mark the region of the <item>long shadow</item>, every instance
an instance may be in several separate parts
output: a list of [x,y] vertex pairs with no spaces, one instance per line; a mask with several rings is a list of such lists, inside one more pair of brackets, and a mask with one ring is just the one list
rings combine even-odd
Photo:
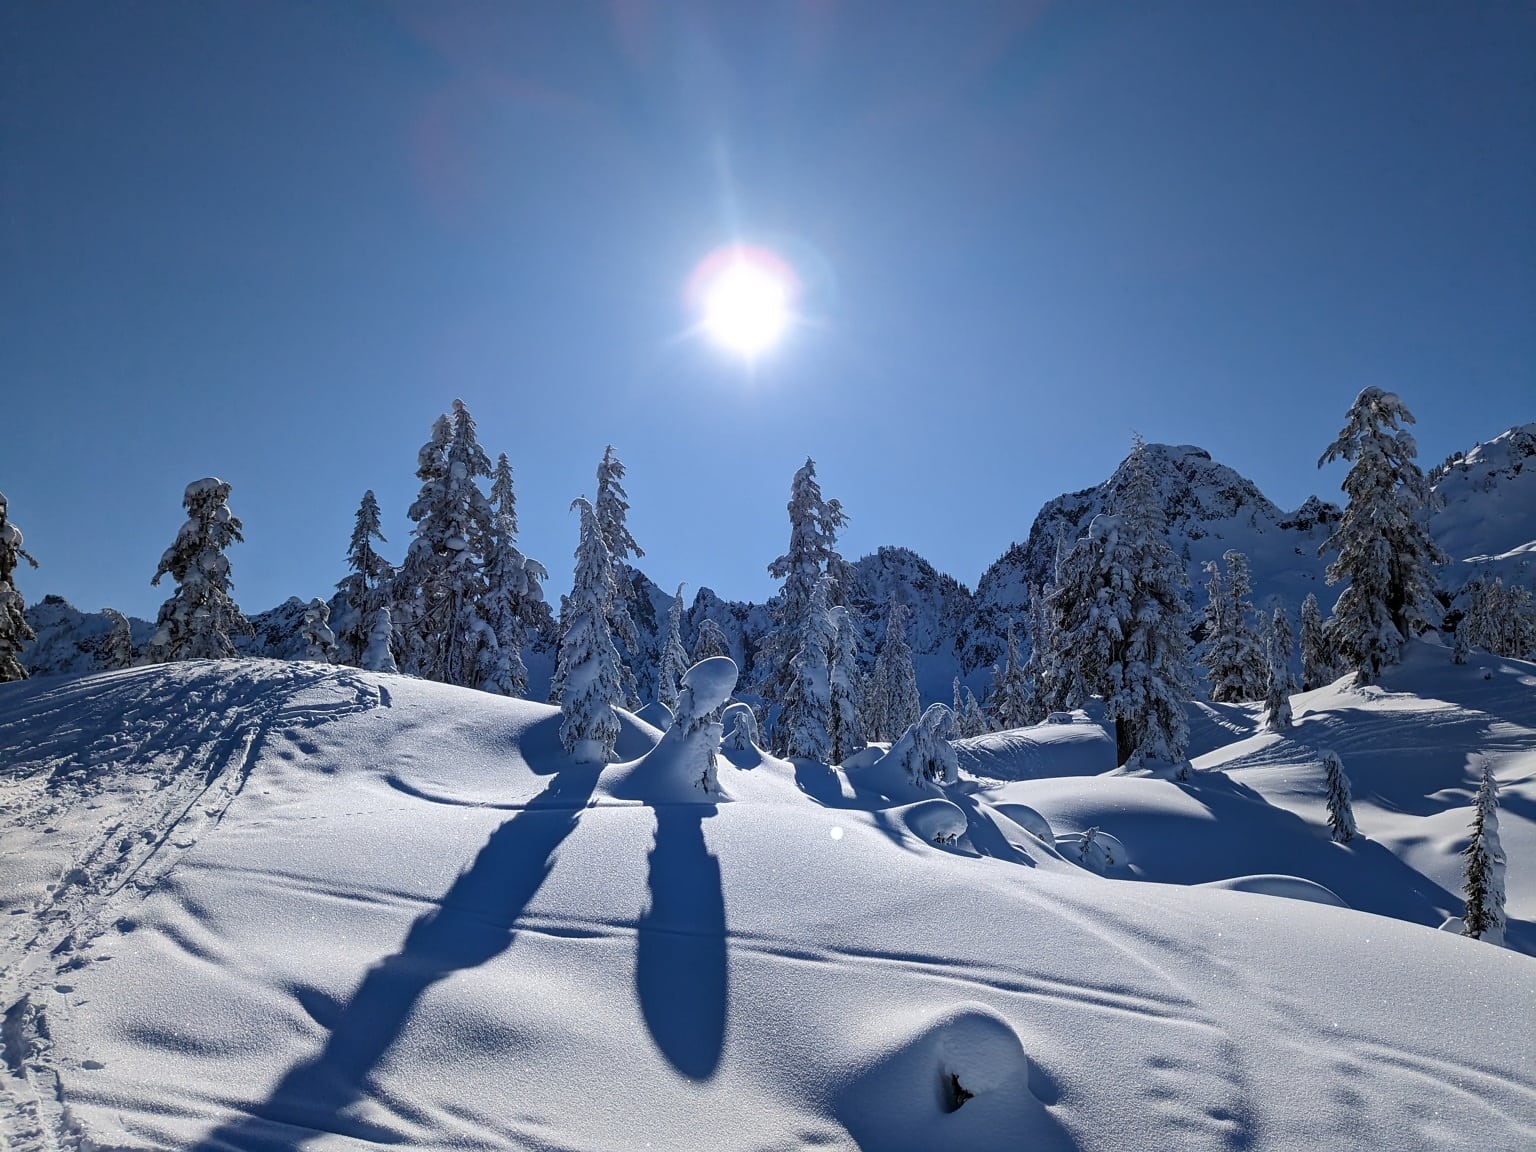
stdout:
[[324,1047],[315,1057],[291,1068],[250,1116],[218,1127],[195,1146],[201,1152],[265,1152],[298,1148],[319,1135],[334,1133],[366,1141],[399,1143],[399,1135],[344,1114],[348,1108],[371,1093],[370,1078],[375,1067],[406,1025],[420,999],[433,984],[456,972],[482,965],[511,947],[515,924],[551,870],[557,848],[576,827],[579,814],[595,788],[600,769],[581,765],[560,771],[527,807],[499,826],[436,906],[415,921],[398,951],[369,968],[353,997],[337,1014]]
[[725,913],[719,860],[706,848],[702,821],[715,813],[711,805],[678,804],[655,807],[656,829],[654,846],[648,857],[650,906],[638,922],[636,984],[643,1018],[657,1048],[678,1072],[695,1080],[708,1080],[717,1070],[724,1047],[728,985]]

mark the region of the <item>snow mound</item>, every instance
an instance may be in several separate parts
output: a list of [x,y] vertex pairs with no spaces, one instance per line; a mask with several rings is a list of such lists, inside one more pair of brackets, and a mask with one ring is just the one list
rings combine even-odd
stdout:
[[899,808],[895,813],[913,834],[927,843],[942,845],[954,845],[966,834],[968,827],[968,817],[957,805],[946,799],[935,797]]
[[1230,878],[1226,880],[1209,882],[1201,887],[1260,894],[1312,902],[1346,909],[1349,905],[1324,886],[1300,877],[1272,874]]
[[1013,780],[1071,776],[1095,775],[1116,768],[1114,740],[1103,727],[1090,721],[1084,713],[1078,712],[1071,724],[1047,723],[1026,728],[1007,730],[953,741],[959,768],[969,775],[1001,780]]
[[657,745],[637,761],[612,767],[605,774],[600,791],[609,798],[636,800],[652,803],[714,804],[726,798],[719,785],[717,775],[718,754],[723,734],[719,714],[734,689],[738,675],[735,662],[721,655],[697,663],[683,675],[675,720]]

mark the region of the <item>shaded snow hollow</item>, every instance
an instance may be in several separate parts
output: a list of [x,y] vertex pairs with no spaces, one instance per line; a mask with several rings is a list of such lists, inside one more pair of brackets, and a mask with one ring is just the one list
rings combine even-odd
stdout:
[[[717,761],[721,804],[614,782],[643,774],[573,764],[560,752],[556,709],[399,677],[267,660],[195,663],[0,686],[0,1006],[5,1006],[0,1131],[11,1148],[354,1149],[385,1142],[414,1148],[1270,1149],[1528,1147],[1536,1146],[1536,1080],[1527,1024],[1536,1014],[1536,959],[1427,928],[1452,897],[1454,850],[1467,822],[1473,766],[1491,756],[1504,787],[1513,945],[1531,942],[1536,667],[1507,660],[1453,670],[1424,661],[1379,690],[1328,689],[1298,697],[1294,737],[1253,736],[1253,716],[1218,709],[1195,725],[1203,744],[1193,784],[1119,775],[1048,777],[1055,743],[1076,774],[1091,766],[1087,733],[1032,739],[1009,781],[968,776],[923,798],[881,796],[838,770],[755,755]],[[1363,842],[1329,842],[1309,742],[1327,737],[1353,778]],[[1093,825],[1125,843],[1131,879],[1105,879],[1051,846]],[[617,751],[629,766],[654,761],[664,734],[626,716]],[[1352,907],[1298,899],[1305,880]]]

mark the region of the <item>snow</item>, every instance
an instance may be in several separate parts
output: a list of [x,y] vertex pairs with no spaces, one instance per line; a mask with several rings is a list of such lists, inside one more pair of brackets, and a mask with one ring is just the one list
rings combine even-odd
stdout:
[[[1094,770],[1090,718],[961,742],[962,779],[885,799],[848,771],[754,755],[749,770],[718,760],[721,803],[614,792],[624,765],[579,765],[561,751],[557,708],[407,678],[320,665],[253,660],[188,663],[0,685],[0,1006],[6,1010],[0,1132],[9,1148],[496,1148],[1170,1149],[1529,1148],[1536,1142],[1536,1082],[1527,1023],[1536,1011],[1536,665],[1412,645],[1409,662],[1364,693],[1341,683],[1295,697],[1296,729],[1284,736],[1258,731],[1257,706],[1225,706],[1191,716],[1200,751],[1191,783]],[[1460,910],[1456,870],[1482,765],[1499,777],[1510,916],[1507,948],[1433,930]],[[1331,843],[1315,747],[1337,748],[1353,781],[1361,839]],[[1033,824],[1066,839],[1095,827],[1120,841],[1130,861],[1098,875],[1038,838]],[[623,712],[616,753],[625,764],[654,762],[669,738]]]

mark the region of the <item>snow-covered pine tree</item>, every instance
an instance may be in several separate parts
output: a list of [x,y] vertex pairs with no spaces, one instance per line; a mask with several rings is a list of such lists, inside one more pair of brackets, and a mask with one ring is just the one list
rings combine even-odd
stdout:
[[871,689],[877,698],[869,709],[869,715],[878,719],[879,727],[871,731],[872,739],[893,740],[920,717],[921,708],[911,650],[906,633],[907,608],[893,597],[889,603],[885,636],[877,657]]
[[355,666],[360,664],[371,639],[369,627],[374,611],[387,601],[394,573],[392,566],[373,548],[373,541],[387,542],[381,531],[380,512],[373,490],[366,490],[360,503],[346,557],[351,571],[337,586],[343,598],[344,610],[336,630],[340,662]]
[[1189,736],[1183,705],[1193,690],[1186,662],[1183,622],[1189,611],[1182,592],[1188,582],[1183,567],[1165,539],[1165,519],[1146,465],[1145,446],[1138,437],[1110,503],[1113,511],[1095,517],[1086,533],[1063,559],[1058,583],[1047,599],[1052,622],[1061,640],[1061,705],[1070,707],[1092,694],[1105,698],[1106,716],[1116,724],[1117,764],[1138,766],[1149,760],[1178,766],[1181,779],[1185,773],[1183,750]]
[[1018,709],[1022,726],[1029,726],[1043,722],[1049,713],[1050,681],[1055,638],[1051,631],[1049,614],[1045,611],[1045,594],[1038,584],[1030,586],[1029,617],[1030,654],[1024,665],[1018,695]]
[[1330,642],[1315,594],[1309,593],[1302,603],[1300,641],[1302,668],[1302,687],[1304,691],[1311,691],[1324,686],[1337,677],[1337,671]]
[[994,719],[999,729],[1010,729],[1022,727],[1031,722],[1028,717],[1031,706],[1031,688],[1027,681],[1026,666],[1022,660],[1014,622],[1009,620],[1006,631],[1006,654],[1004,666],[995,677],[989,705]]
[[517,532],[516,501],[510,464],[504,452],[498,456],[491,487],[492,528],[485,568],[485,613],[496,638],[495,659],[490,674],[480,686],[486,690],[509,696],[523,696],[527,687],[527,672],[520,652],[544,611],[542,582],[549,577],[542,564],[522,554],[515,544]]
[[973,692],[968,686],[963,689],[962,709],[957,718],[957,726],[961,737],[979,736],[988,731],[986,718]]
[[1470,652],[1470,645],[1468,639],[1468,631],[1466,627],[1466,618],[1464,614],[1460,623],[1455,630],[1453,644],[1453,663],[1457,665],[1464,665]]
[[1338,553],[1327,569],[1327,583],[1349,582],[1335,605],[1331,629],[1336,648],[1355,667],[1359,684],[1374,683],[1383,668],[1398,663],[1407,640],[1437,617],[1433,565],[1449,562],[1421,522],[1431,494],[1417,463],[1415,438],[1401,426],[1415,423],[1412,415],[1395,394],[1371,386],[1361,391],[1347,414],[1343,429],[1319,460],[1319,467],[1340,458],[1352,462],[1341,488],[1349,498],[1340,526],[1318,551]]
[[405,656],[407,671],[427,679],[468,687],[482,687],[492,675],[498,659],[496,634],[486,616],[485,560],[492,546],[494,514],[476,479],[492,476],[490,461],[476,438],[475,423],[462,400],[454,400],[451,417],[440,417],[419,455],[418,478],[423,482],[418,498],[409,509],[413,537],[397,582],[397,601],[407,608]]
[[750,752],[760,745],[761,740],[756,717],[750,706],[743,702],[734,702],[727,706],[722,715],[722,723],[724,731],[723,746],[734,751]]
[[838,628],[830,606],[831,580],[824,576],[817,580],[800,622],[801,646],[790,660],[788,681],[774,732],[775,751],[782,756],[800,757],[825,763],[830,763],[832,712],[830,669]]
[[831,609],[834,637],[829,659],[828,678],[829,703],[828,748],[830,763],[840,764],[855,752],[866,746],[861,720],[860,703],[857,690],[860,679],[858,663],[858,634],[849,609],[839,606]]
[[612,642],[609,621],[610,604],[615,594],[612,564],[606,541],[591,503],[580,497],[571,506],[580,513],[580,531],[573,586],[562,615],[563,632],[558,660],[565,673],[560,703],[563,716],[561,735],[563,749],[580,763],[605,763],[614,759],[614,747],[620,728],[616,711],[623,703],[619,655]]
[[639,706],[636,680],[632,666],[640,657],[640,641],[632,610],[635,603],[635,589],[629,573],[627,561],[632,556],[639,559],[645,555],[627,527],[627,513],[630,507],[623,484],[626,468],[616,455],[614,446],[608,445],[598,466],[595,513],[609,553],[615,592],[609,607],[610,629],[621,658],[620,672],[625,702],[632,708]]
[[0,682],[10,682],[25,679],[28,674],[18,659],[22,647],[36,636],[24,617],[25,601],[14,585],[14,572],[19,562],[24,560],[35,568],[38,562],[25,550],[22,532],[9,520],[7,499],[0,493]]
[[1206,647],[1203,661],[1210,684],[1209,698],[1213,703],[1258,700],[1264,696],[1267,679],[1268,663],[1260,636],[1252,622],[1253,604],[1248,599],[1252,586],[1246,554],[1229,549],[1223,556],[1227,569],[1224,579],[1215,561],[1207,562],[1209,602],[1205,611]]
[[306,643],[305,660],[323,663],[333,663],[337,653],[336,637],[329,625],[330,611],[329,605],[321,598],[314,598],[305,610],[301,625],[301,637]]
[[126,616],[114,609],[104,608],[101,613],[110,621],[110,629],[99,655],[98,666],[104,670],[121,669],[129,667],[134,663],[134,656],[131,626]]
[[1464,852],[1465,903],[1463,935],[1495,944],[1503,944],[1505,925],[1505,859],[1498,833],[1498,789],[1489,763],[1485,762],[1475,802],[1470,842]]
[[373,613],[370,620],[368,645],[365,649],[359,666],[366,670],[391,673],[399,672],[392,648],[395,632],[389,607],[381,604]]
[[1268,662],[1266,684],[1264,723],[1271,731],[1284,732],[1292,727],[1292,710],[1289,697],[1298,689],[1289,664],[1293,643],[1290,625],[1283,608],[1276,606],[1266,638]]
[[692,658],[693,664],[714,656],[731,656],[729,642],[722,628],[713,618],[705,617],[699,625]]
[[230,596],[232,584],[225,548],[243,539],[241,522],[231,513],[228,504],[230,484],[210,476],[190,483],[185,490],[183,504],[189,514],[172,546],[164,552],[151,583],[156,586],[164,575],[171,575],[177,587],[159,611],[156,631],[147,645],[146,658],[155,663],[194,659],[221,659],[236,655],[229,634],[252,635],[251,627]]
[[676,713],[680,682],[690,666],[681,638],[681,624],[683,612],[682,591],[684,585],[680,584],[668,611],[667,622],[667,634],[663,644],[658,667],[658,699],[671,712]]
[[[757,690],[771,708],[777,705],[781,717],[770,733],[775,751],[783,755],[792,742],[800,747],[817,743],[805,733],[792,737],[783,731],[782,716],[789,710],[792,697],[802,702],[795,704],[795,724],[805,725],[819,710],[803,702],[817,697],[814,685],[796,686],[795,681],[805,675],[825,679],[824,670],[818,673],[800,654],[824,641],[817,636],[827,629],[826,611],[839,599],[836,583],[844,568],[836,549],[836,532],[847,522],[838,500],[824,500],[816,478],[814,461],[809,458],[793,477],[788,508],[791,530],[788,551],[769,564],[768,574],[784,582],[770,606],[773,626],[763,640],[756,657]],[[820,588],[821,608],[814,605]],[[830,651],[831,637],[824,638]]]
[[1536,658],[1536,601],[1529,590],[1519,585],[1506,585],[1501,577],[1476,580],[1470,584],[1468,608],[1457,630],[1458,634],[1465,633],[1467,645],[1501,657],[1524,659]]
[[1350,782],[1344,773],[1341,759],[1335,751],[1323,749],[1320,754],[1325,776],[1328,816],[1333,841],[1340,843],[1349,843],[1358,832],[1353,812]]
[[940,702],[928,706],[915,723],[909,726],[893,745],[891,751],[912,783],[939,785],[954,783],[958,773],[958,761],[950,740],[954,735],[954,717],[950,709]]

